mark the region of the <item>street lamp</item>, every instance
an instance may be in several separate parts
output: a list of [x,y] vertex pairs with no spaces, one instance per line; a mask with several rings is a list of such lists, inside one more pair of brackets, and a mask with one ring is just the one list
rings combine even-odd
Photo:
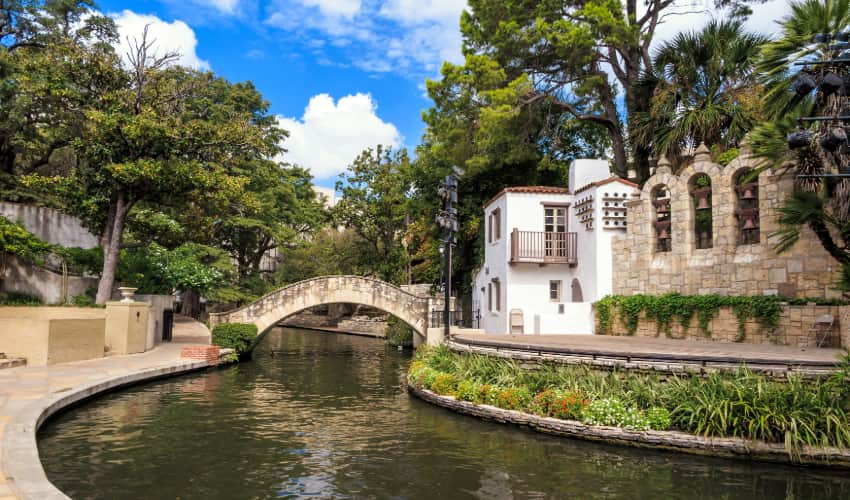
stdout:
[[444,268],[443,276],[444,284],[444,309],[443,313],[444,327],[444,335],[447,339],[450,334],[450,310],[452,266],[452,247],[454,243],[454,238],[459,226],[457,209],[453,206],[458,200],[458,179],[464,171],[454,165],[451,174],[447,175],[437,190],[443,206],[436,217],[437,224],[445,230],[444,247],[440,247]]

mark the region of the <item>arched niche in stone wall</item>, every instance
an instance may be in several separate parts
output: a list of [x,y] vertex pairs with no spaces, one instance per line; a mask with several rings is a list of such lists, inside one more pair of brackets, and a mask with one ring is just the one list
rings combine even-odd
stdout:
[[759,192],[759,184],[758,177],[750,167],[742,167],[734,171],[731,178],[735,203],[734,210],[736,222],[736,241],[738,245],[749,245],[759,243],[760,237]]
[[706,172],[697,172],[688,179],[688,192],[691,198],[691,210],[693,225],[695,249],[708,249],[713,247],[713,185],[711,177]]
[[650,198],[653,209],[653,223],[655,243],[654,247],[656,252],[668,252],[672,250],[672,199],[669,187],[665,184],[656,184],[650,191]]

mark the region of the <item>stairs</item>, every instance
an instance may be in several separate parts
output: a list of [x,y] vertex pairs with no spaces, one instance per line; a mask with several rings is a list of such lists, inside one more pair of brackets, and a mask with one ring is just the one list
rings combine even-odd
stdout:
[[11,368],[26,365],[26,360],[23,358],[7,358],[5,353],[0,352],[0,369]]

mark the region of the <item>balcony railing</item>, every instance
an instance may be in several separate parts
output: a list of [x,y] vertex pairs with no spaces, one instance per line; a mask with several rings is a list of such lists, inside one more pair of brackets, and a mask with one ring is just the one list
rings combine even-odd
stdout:
[[568,264],[572,266],[577,265],[577,232],[553,232],[531,231],[521,231],[515,228],[511,235],[511,263]]

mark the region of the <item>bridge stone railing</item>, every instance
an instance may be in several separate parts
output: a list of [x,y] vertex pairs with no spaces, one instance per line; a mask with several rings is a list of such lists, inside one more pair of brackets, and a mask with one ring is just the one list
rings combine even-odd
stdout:
[[258,328],[258,332],[263,332],[281,320],[300,311],[319,305],[334,303],[353,303],[367,305],[387,312],[406,322],[424,338],[427,333],[427,316],[429,309],[429,298],[412,294],[393,285],[377,279],[355,276],[324,276],[301,281],[276,290],[241,308],[225,312],[210,314],[210,327],[223,323],[254,323]]

